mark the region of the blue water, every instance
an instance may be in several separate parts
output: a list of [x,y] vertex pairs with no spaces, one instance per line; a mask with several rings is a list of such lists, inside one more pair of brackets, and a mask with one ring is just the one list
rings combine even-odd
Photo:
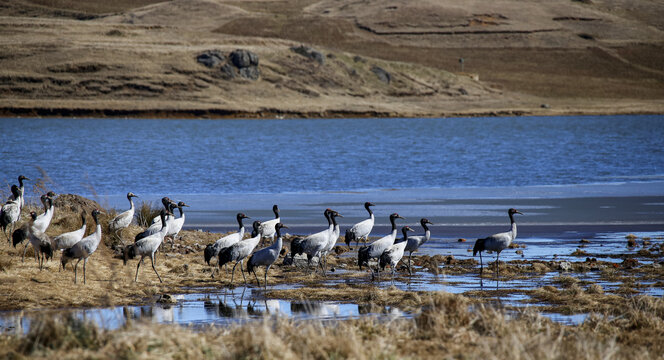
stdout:
[[664,115],[651,116],[518,117],[514,118],[265,120],[146,120],[124,119],[1,119],[0,148],[0,185],[15,183],[19,173],[34,179],[49,176],[48,188],[64,193],[117,195],[127,193],[176,194],[274,193],[363,189],[489,187],[656,181],[664,180]]

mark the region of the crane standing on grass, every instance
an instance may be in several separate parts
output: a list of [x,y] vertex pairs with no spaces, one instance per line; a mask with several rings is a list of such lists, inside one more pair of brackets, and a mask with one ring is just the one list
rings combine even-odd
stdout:
[[247,284],[246,278],[243,269],[243,260],[251,254],[262,238],[262,234],[260,232],[260,221],[254,221],[253,226],[252,237],[248,239],[240,241],[224,249],[219,253],[218,262],[218,267],[220,267],[231,261],[237,261],[232,270],[230,284],[232,287],[235,268],[239,264],[245,284]]
[[64,269],[67,262],[73,259],[78,259],[74,267],[75,275],[75,284],[77,281],[77,265],[82,259],[84,262],[83,268],[84,272],[84,285],[86,282],[86,266],[88,258],[97,250],[102,238],[102,229],[98,217],[101,212],[97,209],[96,209],[91,213],[96,225],[96,231],[84,238],[73,246],[64,250],[61,259],[62,269]]
[[141,256],[136,269],[135,282],[136,282],[140,266],[146,256],[150,257],[153,270],[158,276],[160,283],[163,282],[155,267],[154,261],[155,253],[161,244],[168,230],[168,225],[166,219],[166,215],[173,215],[165,210],[161,210],[160,216],[161,218],[161,227],[160,231],[139,240],[133,244],[127,245],[123,251],[123,261],[126,266],[127,259],[132,259],[137,256]]
[[116,237],[121,237],[117,234],[130,225],[133,219],[135,211],[135,207],[132,198],[139,196],[132,193],[134,192],[129,192],[126,196],[130,204],[130,208],[127,210],[119,214],[110,222],[109,227],[111,231],[114,231]]

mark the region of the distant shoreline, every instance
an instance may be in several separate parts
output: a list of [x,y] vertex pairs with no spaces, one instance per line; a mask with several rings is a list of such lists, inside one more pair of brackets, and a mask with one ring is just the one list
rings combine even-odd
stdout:
[[402,113],[387,111],[372,110],[362,111],[341,110],[311,111],[296,111],[276,109],[267,109],[256,111],[246,111],[214,108],[206,109],[109,109],[36,107],[32,108],[14,107],[0,107],[0,117],[11,118],[125,118],[148,119],[282,119],[351,118],[438,118],[490,117],[535,116],[568,116],[611,115],[659,115],[664,114],[663,109],[641,110],[626,109],[622,107],[615,109],[610,107],[605,109],[546,109],[542,108],[494,109],[460,111],[421,113]]

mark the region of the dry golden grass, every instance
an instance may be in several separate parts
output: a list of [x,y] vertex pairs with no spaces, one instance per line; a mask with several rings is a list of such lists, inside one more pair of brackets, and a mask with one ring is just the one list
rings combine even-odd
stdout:
[[81,358],[111,359],[192,358],[227,359],[329,359],[333,358],[378,359],[410,358],[419,359],[463,358],[494,359],[654,359],[662,356],[664,349],[664,334],[661,330],[664,325],[664,301],[648,297],[637,297],[626,303],[620,318],[593,315],[580,326],[561,325],[528,310],[508,314],[490,307],[478,306],[470,308],[470,299],[457,295],[439,293],[431,296],[422,311],[412,319],[383,320],[372,318],[322,323],[317,321],[296,321],[268,317],[255,322],[221,328],[213,327],[198,330],[170,325],[130,324],[118,330],[103,331],[74,318],[47,318],[34,324],[26,335],[4,335],[0,337],[0,357],[10,359],[23,357],[76,359]]

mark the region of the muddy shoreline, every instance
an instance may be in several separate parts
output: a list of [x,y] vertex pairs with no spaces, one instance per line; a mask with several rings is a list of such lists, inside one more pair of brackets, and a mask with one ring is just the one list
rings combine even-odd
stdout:
[[551,116],[617,115],[658,115],[662,113],[662,109],[613,109],[609,108],[605,110],[575,108],[563,110],[537,109],[498,109],[494,110],[437,112],[416,114],[387,111],[353,111],[349,110],[303,111],[296,111],[277,109],[268,109],[256,111],[246,111],[230,109],[181,109],[177,110],[163,109],[100,109],[92,108],[10,107],[0,107],[0,117],[18,117],[29,118],[33,117],[76,118],[128,118],[151,119],[265,119],[302,118],[306,119],[327,118],[422,118],[485,117]]

